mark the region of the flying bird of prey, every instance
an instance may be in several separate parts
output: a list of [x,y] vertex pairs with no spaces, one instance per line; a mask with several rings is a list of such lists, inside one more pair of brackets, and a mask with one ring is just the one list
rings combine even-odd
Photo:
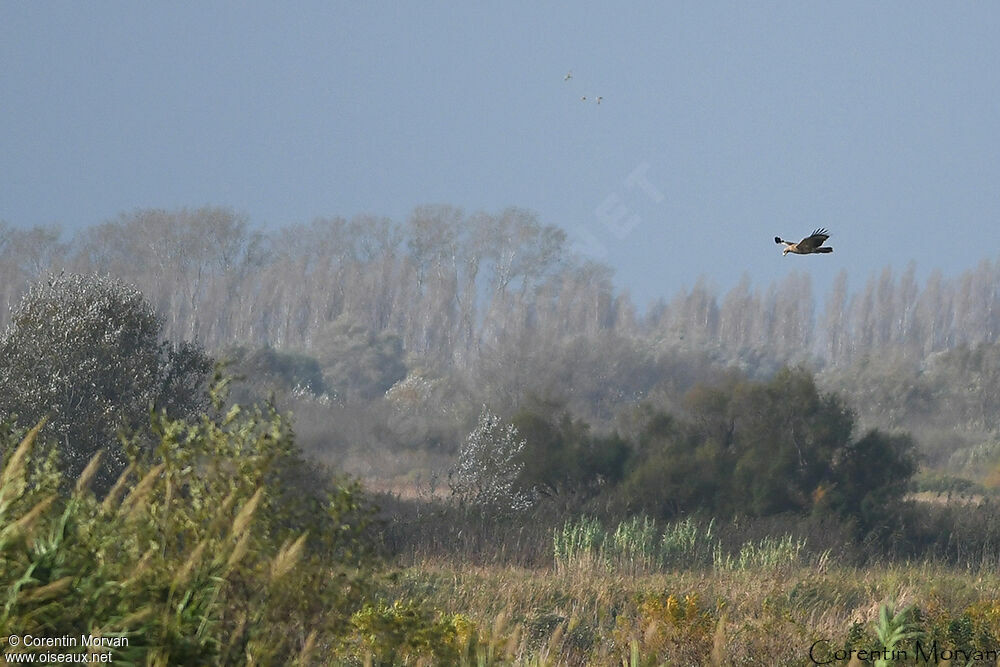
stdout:
[[800,254],[827,253],[833,252],[833,247],[822,247],[822,245],[829,237],[829,232],[825,229],[821,228],[816,230],[809,236],[796,243],[784,240],[779,237],[775,236],[775,242],[786,246],[783,250],[783,256],[789,253]]

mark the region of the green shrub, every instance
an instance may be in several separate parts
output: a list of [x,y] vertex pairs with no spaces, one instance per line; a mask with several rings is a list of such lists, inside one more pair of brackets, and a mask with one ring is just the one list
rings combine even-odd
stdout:
[[871,430],[855,441],[852,437],[856,419],[839,395],[820,393],[811,374],[801,369],[783,369],[766,383],[734,378],[721,385],[698,385],[687,393],[684,420],[650,408],[641,414],[634,451],[618,493],[629,513],[643,512],[662,518],[678,518],[700,511],[721,518],[745,516],[766,517],[790,512],[852,520],[862,532],[896,522],[916,468],[915,445],[910,437]]
[[162,339],[163,321],[136,288],[110,276],[72,275],[53,276],[33,284],[11,314],[11,323],[0,337],[0,419],[16,415],[26,427],[48,416],[43,435],[50,436],[60,447],[60,463],[69,482],[76,478],[98,450],[106,449],[95,483],[105,491],[128,462],[119,447],[118,433],[123,429],[138,431],[147,426],[150,406],[167,410],[172,416],[187,417],[205,409],[204,388],[211,376],[212,362],[194,343],[173,344]]
[[[272,409],[232,407],[222,412],[224,383],[218,383],[213,394],[215,410],[190,423],[153,413],[151,428],[157,440],[152,452],[127,442],[130,463],[106,495],[96,496],[89,488],[100,465],[100,454],[91,460],[72,489],[61,494],[62,478],[52,461],[54,449],[40,440],[41,423],[18,442],[3,432],[4,469],[0,481],[0,589],[7,591],[0,612],[0,630],[6,635],[49,637],[102,637],[112,642],[113,660],[154,665],[183,664],[287,664],[307,662],[324,645],[324,659],[360,660],[367,650],[382,655],[392,643],[361,646],[350,640],[367,617],[388,637],[403,633],[416,648],[445,658],[454,655],[453,632],[414,605],[387,611],[363,607],[379,583],[367,532],[369,515],[356,484],[305,476],[287,420]],[[59,650],[84,654],[84,645]],[[6,646],[7,653],[34,648]]]
[[411,600],[397,601],[390,604],[384,602],[367,603],[350,617],[355,641],[366,652],[369,659],[374,659],[374,664],[390,666],[413,663],[422,658],[434,656],[444,664],[456,664],[460,653],[459,645],[469,640],[468,622],[461,616],[434,618],[433,614],[421,604]]

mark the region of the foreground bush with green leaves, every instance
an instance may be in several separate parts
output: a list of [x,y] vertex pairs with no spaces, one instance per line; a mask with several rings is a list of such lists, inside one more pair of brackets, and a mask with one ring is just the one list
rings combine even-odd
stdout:
[[[455,624],[413,604],[401,611],[371,605],[381,580],[367,534],[370,515],[357,484],[327,480],[298,456],[287,420],[272,409],[223,408],[221,382],[213,392],[214,411],[194,421],[174,420],[161,413],[151,415],[154,443],[125,442],[131,463],[106,495],[98,498],[90,487],[101,460],[96,456],[76,481],[60,477],[56,447],[39,436],[42,423],[20,438],[8,424],[0,438],[4,464],[0,485],[0,591],[0,637],[75,638],[76,646],[58,649],[66,653],[112,652],[115,664],[302,664],[363,661],[370,659],[454,654]],[[5,645],[4,656],[19,651],[52,651],[46,648]],[[84,638],[102,638],[110,647],[89,648]]]

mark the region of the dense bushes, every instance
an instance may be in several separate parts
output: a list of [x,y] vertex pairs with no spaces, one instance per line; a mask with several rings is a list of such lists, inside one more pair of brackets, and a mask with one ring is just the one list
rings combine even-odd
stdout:
[[630,464],[624,487],[625,498],[632,506],[667,517],[698,511],[721,518],[736,515],[766,516],[786,512],[829,511],[869,526],[881,517],[887,519],[906,491],[908,481],[916,470],[910,439],[872,431],[859,440],[852,440],[853,418],[838,396],[821,394],[807,371],[785,369],[768,382],[733,380],[723,386],[698,386],[688,394],[685,419],[680,420],[655,412],[649,415],[639,437],[639,452]]
[[519,482],[526,488],[533,488],[543,493],[551,493],[568,490],[579,491],[595,491],[605,484],[615,484],[621,481],[629,451],[628,443],[616,435],[600,436],[592,434],[588,425],[570,415],[561,405],[538,401],[535,406],[521,411],[514,419],[514,425],[525,439],[525,446],[521,453],[523,467]]
[[808,371],[785,369],[765,383],[732,376],[720,384],[695,386],[686,396],[683,408],[676,415],[646,404],[631,417],[633,434],[628,438],[613,434],[597,435],[556,405],[541,403],[516,415],[514,422],[525,439],[521,482],[527,487],[598,494],[621,509],[622,514],[646,513],[667,519],[695,514],[722,519],[734,516],[770,516],[788,512],[828,514],[853,521],[865,531],[895,516],[917,467],[911,438],[873,430],[855,439],[854,418],[838,395],[820,393]]
[[[0,588],[9,592],[0,616],[2,636],[103,637],[112,643],[113,660],[142,664],[306,664],[313,657],[349,661],[396,650],[357,632],[372,625],[378,608],[364,605],[378,590],[367,526],[371,515],[356,485],[318,474],[299,458],[287,420],[272,410],[234,406],[222,411],[222,384],[215,385],[213,411],[187,423],[155,412],[151,426],[157,444],[151,451],[125,447],[132,452],[128,466],[105,496],[96,495],[89,489],[101,455],[95,456],[70,491],[61,494],[62,480],[54,461],[58,451],[39,440],[40,423],[18,443],[7,430],[0,445],[5,466],[0,481]],[[405,626],[394,627],[395,615],[376,621],[385,633],[417,631],[427,640],[407,648],[413,654],[454,651],[449,621],[410,603]],[[87,653],[87,646],[60,648],[63,653]],[[6,652],[33,648],[8,646]]]
[[328,391],[319,363],[312,357],[302,354],[283,352],[267,347],[252,350],[244,346],[236,346],[226,351],[223,356],[230,366],[228,370],[241,380],[235,392],[242,399],[265,399],[279,395],[283,396],[297,391],[320,397]]
[[187,416],[204,407],[204,389],[213,363],[197,346],[187,343],[175,344],[162,340],[162,321],[137,289],[109,276],[59,275],[33,285],[12,313],[11,323],[0,338],[0,418],[18,417],[22,424],[33,424],[48,415],[45,431],[60,441],[61,463],[70,479],[74,479],[98,450],[107,449],[97,481],[104,489],[124,467],[124,456],[118,444],[119,431],[140,429],[147,424],[150,407],[168,410],[172,415]]

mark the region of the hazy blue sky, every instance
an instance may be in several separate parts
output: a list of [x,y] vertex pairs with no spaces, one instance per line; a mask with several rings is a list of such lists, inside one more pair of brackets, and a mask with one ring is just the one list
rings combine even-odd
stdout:
[[[0,0],[0,219],[17,226],[58,223],[68,230],[103,221],[138,207],[229,206],[262,226],[365,213],[403,219],[417,204],[444,203],[475,211],[520,206],[567,230],[580,250],[609,262],[640,304],[693,283],[700,274],[724,291],[745,275],[762,286],[792,270],[809,271],[819,292],[842,267],[851,271],[853,287],[890,262],[900,271],[913,259],[923,275],[937,267],[949,275],[998,255],[1000,196],[1000,4],[987,2],[655,2],[622,7],[530,2],[459,3],[23,2]],[[832,230],[833,255],[782,258],[773,236],[798,239],[820,225]]]

